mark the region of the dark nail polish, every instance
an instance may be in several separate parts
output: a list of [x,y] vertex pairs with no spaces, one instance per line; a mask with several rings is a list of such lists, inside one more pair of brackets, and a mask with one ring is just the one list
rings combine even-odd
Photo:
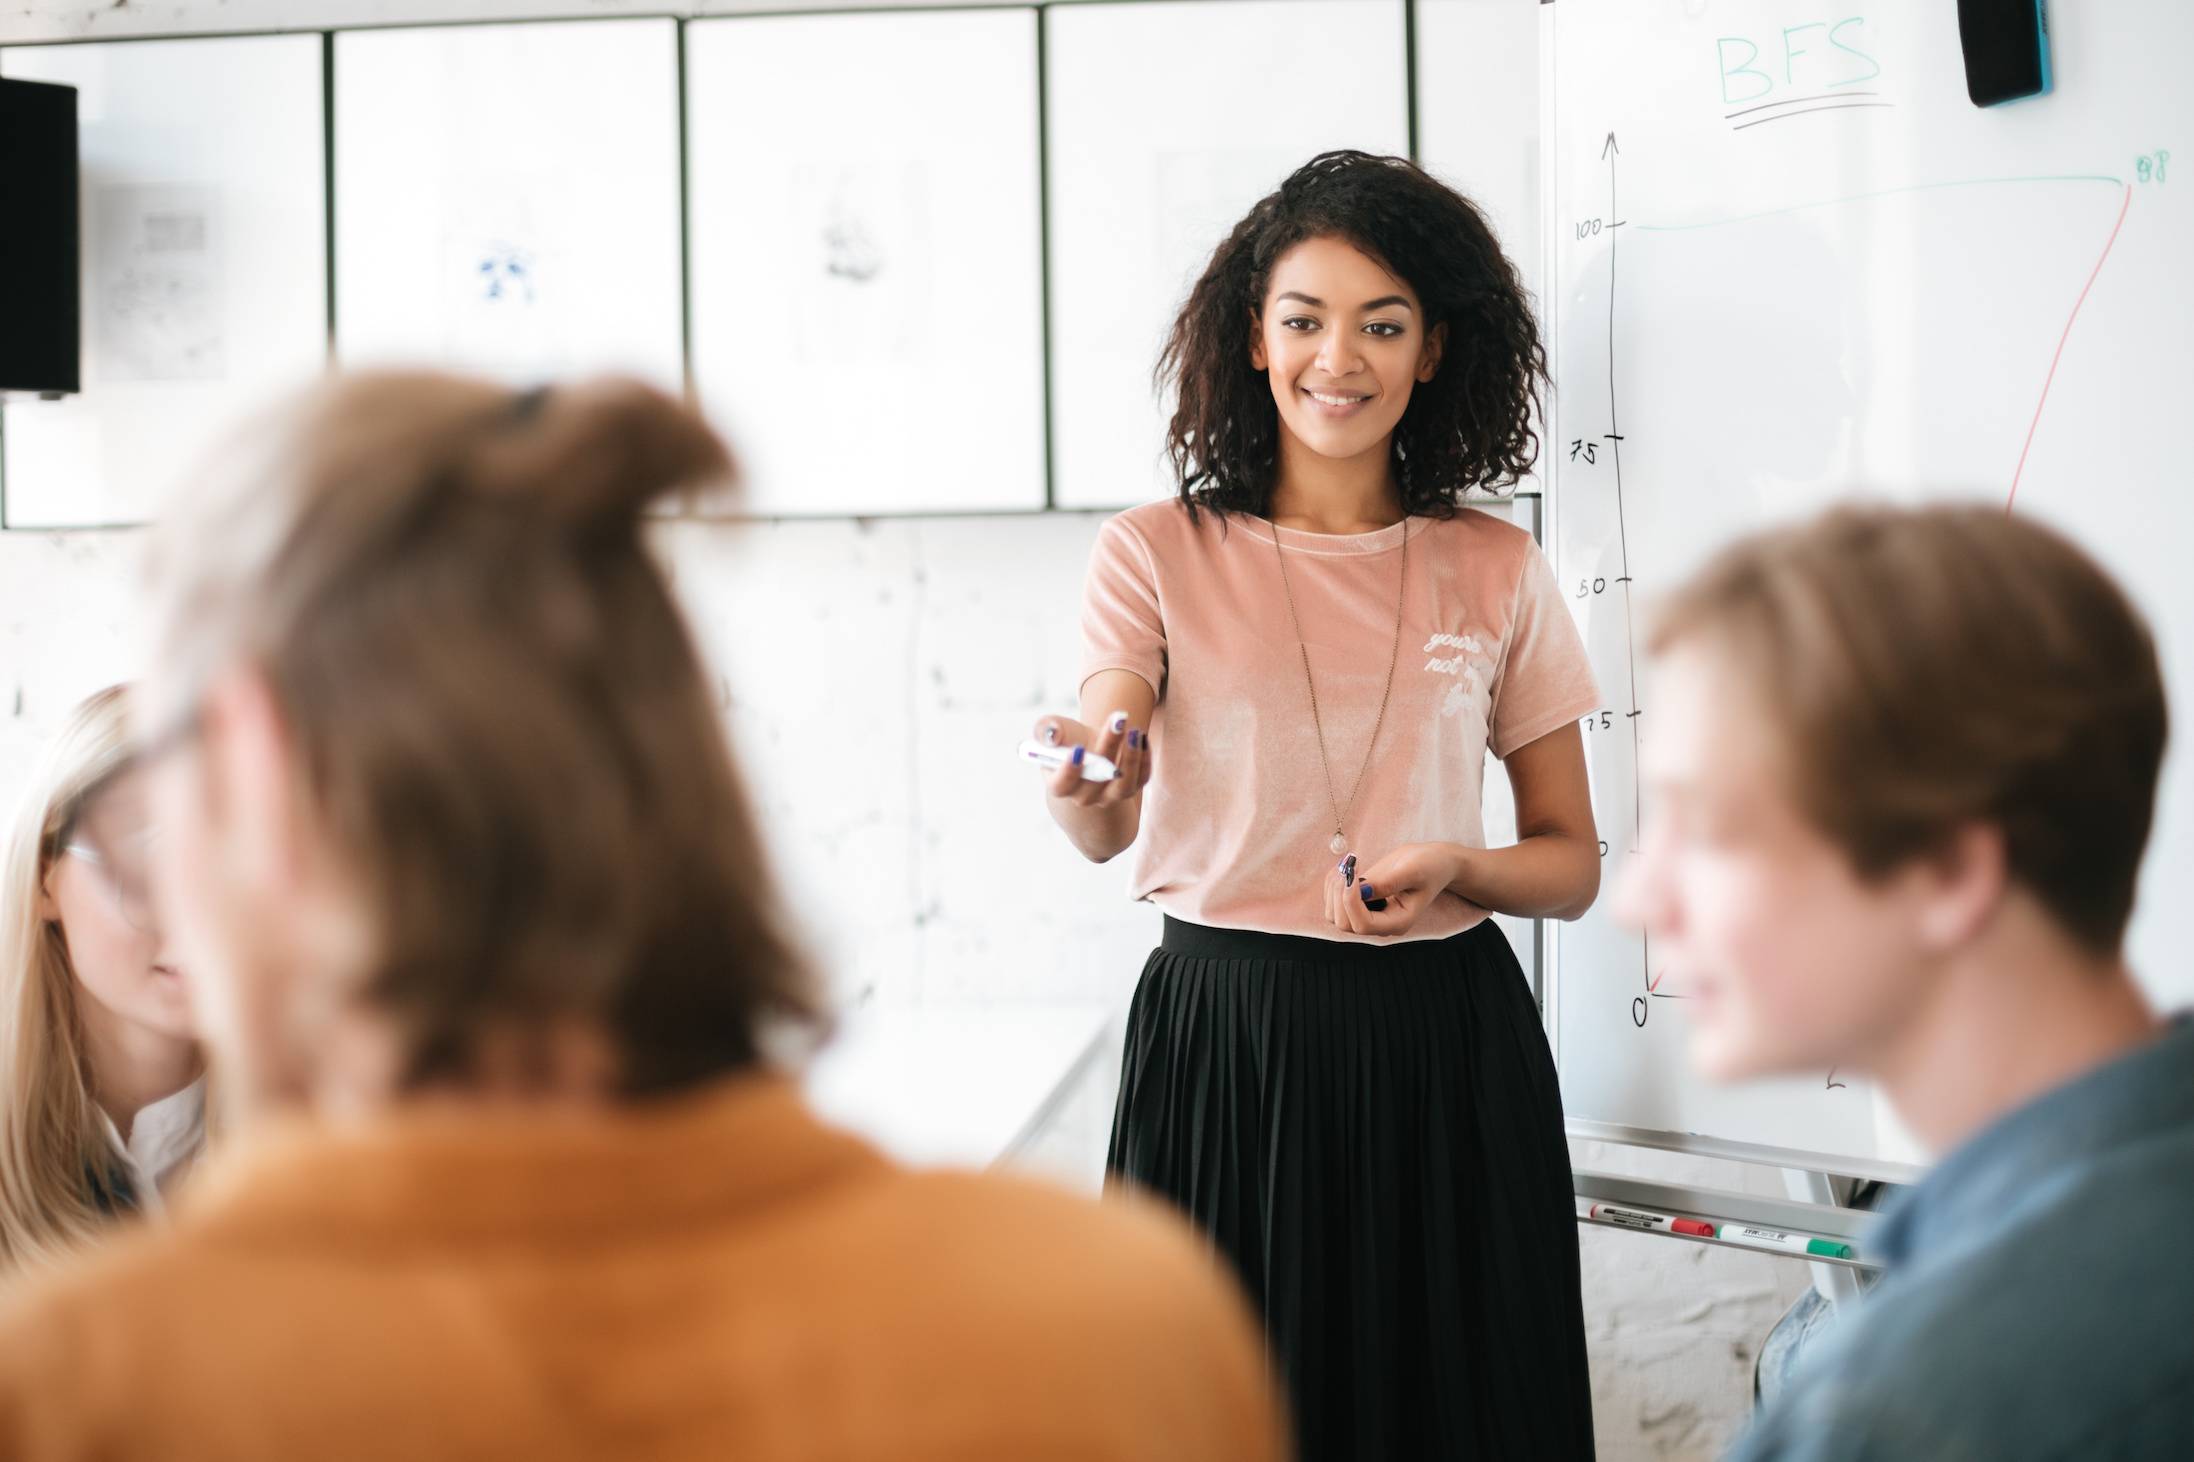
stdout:
[[1079,767],[1084,763],[1085,747],[1077,746],[1073,752],[1071,760],[1072,765]]
[[1142,741],[1142,731],[1138,728],[1128,731],[1127,743],[1130,748],[1140,748]]
[[1387,901],[1382,898],[1375,898],[1372,885],[1368,881],[1359,885],[1359,891],[1367,909],[1375,912],[1384,911],[1387,906]]

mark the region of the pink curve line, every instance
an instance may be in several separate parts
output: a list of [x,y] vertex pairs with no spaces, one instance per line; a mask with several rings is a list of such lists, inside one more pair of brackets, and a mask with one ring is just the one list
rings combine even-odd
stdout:
[[2128,183],[2119,214],[2107,241],[2068,317],[2051,362],[2015,471],[2006,505],[2007,515],[2012,511],[2025,464],[2062,354],[2080,310],[2114,245],[2130,207],[2134,187]]

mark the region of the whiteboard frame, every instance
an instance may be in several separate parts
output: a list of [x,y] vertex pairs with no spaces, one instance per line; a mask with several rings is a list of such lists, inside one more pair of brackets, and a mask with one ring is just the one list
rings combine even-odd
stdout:
[[[1696,1133],[1565,1116],[1565,1132],[1571,1140],[1600,1142],[1747,1163],[1901,1183],[1917,1182],[1926,1169],[1906,1163],[1711,1137]],[[1559,56],[1556,0],[1543,0],[1540,7],[1541,249],[1540,337],[1549,344],[1550,365],[1557,363],[1556,352],[1562,333],[1563,292],[1559,280],[1559,187],[1560,133],[1556,102]],[[1561,1032],[1561,991],[1564,974],[1562,921],[1542,919],[1540,956],[1542,1024],[1559,1074],[1563,1068]],[[1549,553],[1559,540],[1563,500],[1558,462],[1542,473],[1543,544]],[[1543,458],[1562,437],[1562,407],[1559,381],[1548,391],[1542,442]]]
[[[1414,150],[1417,106],[1413,0],[1087,0],[1046,6],[1043,86],[1048,376],[1051,384],[1051,502],[1058,508],[1117,511],[1172,495],[1163,449],[1169,406],[1151,375],[1174,315],[1233,219],[1316,151],[1349,145],[1398,154]],[[1391,54],[1373,61],[1374,40],[1364,41],[1363,103],[1338,126],[1317,115],[1299,134],[1274,142],[1256,122],[1255,55],[1228,57],[1233,69],[1214,79],[1205,52],[1181,63],[1169,54],[1148,60],[1205,72],[1202,84],[1171,94],[1158,111],[1091,101],[1084,79],[1102,60],[1092,48],[1165,8],[1194,13],[1206,33],[1227,34],[1246,49],[1263,42],[1271,14],[1293,7],[1326,22],[1362,17],[1393,28]],[[1246,119],[1234,126],[1193,129],[1187,150],[1171,149],[1180,115],[1228,103],[1214,84],[1239,89]],[[1394,115],[1376,116],[1378,81],[1389,80],[1398,103]],[[1151,304],[1147,319],[1101,302],[1117,295]],[[1232,189],[1239,200],[1184,227],[1182,213],[1203,211]],[[1169,196],[1163,182],[1170,163],[1184,174],[1180,194]],[[1164,252],[1181,270],[1174,280],[1145,250]],[[1189,178],[1205,169],[1229,175],[1206,189]],[[1238,172],[1267,151],[1258,160],[1254,190]],[[1084,416],[1084,402],[1098,402],[1112,414]],[[1141,81],[1163,91],[1162,78],[1148,71]]]
[[[421,245],[419,231],[449,230],[453,218],[432,212],[437,188],[466,180],[458,172],[374,164],[418,161],[402,153],[408,137],[390,146],[374,112],[359,113],[361,77],[384,70],[389,59],[378,46],[460,47],[470,38],[530,32],[543,47],[568,46],[586,66],[602,65],[600,54],[588,54],[577,27],[604,25],[629,37],[635,66],[664,67],[659,88],[649,88],[617,118],[637,134],[668,123],[669,152],[655,176],[624,179],[648,194],[649,214],[627,213],[588,246],[571,251],[584,309],[550,317],[549,324],[574,359],[550,369],[553,379],[611,371],[634,375],[672,392],[689,391],[689,270],[684,167],[686,124],[682,103],[686,22],[670,14],[612,15],[564,19],[474,19],[332,28],[324,49],[330,238],[330,358],[337,370],[419,364],[517,384],[534,382],[537,372],[483,357],[503,347],[480,340],[454,342],[459,318],[428,302],[394,331],[386,331],[387,308],[373,309],[382,285],[421,283],[403,272],[434,251]],[[604,275],[629,268],[627,259],[607,267],[609,234],[621,248],[646,250],[642,265],[671,265],[630,297],[610,292],[617,309],[604,310],[597,302]],[[584,121],[556,113],[551,105],[527,110],[589,137],[602,131],[600,98],[589,97]],[[504,72],[522,105],[542,99],[525,94],[539,81],[515,65]],[[394,178],[416,187],[423,178],[429,197],[366,192]],[[379,211],[404,216],[389,235],[367,216]],[[431,95],[397,112],[430,111],[444,100]],[[360,254],[374,256],[380,270],[356,263]],[[428,118],[448,125],[454,118],[446,111]],[[441,155],[452,149],[445,145],[421,147]],[[475,92],[481,87],[477,74],[465,84]],[[661,36],[664,54],[649,54]],[[603,171],[624,171],[605,159]]]
[[1674,1132],[1587,1119],[1565,1119],[1566,1132],[1572,1140],[1597,1141],[1671,1152],[1903,1184],[1917,1183],[1929,1170],[1924,1166],[1879,1159],[1833,1155],[1805,1150],[1719,1139],[1698,1134]]
[[[739,506],[744,516],[802,520],[934,513],[1017,514],[1043,510],[1050,500],[1043,165],[1043,13],[1032,4],[695,18],[684,27],[687,390],[730,435],[750,482]],[[842,285],[812,281],[796,297],[742,288],[733,274],[788,280],[802,255],[789,222],[819,168],[862,173],[858,189],[895,245],[927,252],[933,262],[911,294],[893,289],[891,269],[859,311],[894,340],[854,355],[821,398],[783,358],[845,352],[834,311],[856,309]],[[909,397],[910,375],[979,380],[1000,410],[973,465],[963,465],[969,426]],[[844,73],[793,88],[792,100],[752,89],[814,68],[787,62],[804,47],[835,58],[831,71],[891,57],[895,72],[881,83]],[[812,125],[782,148],[767,146],[768,129],[799,121],[802,107]],[[797,200],[765,234],[746,227],[755,213],[773,211],[789,193]],[[996,291],[974,320],[963,321],[951,300]],[[750,362],[749,333],[762,340],[773,368],[757,372]],[[918,77],[897,77],[922,46],[937,48]],[[919,106],[925,87],[961,98],[951,106]],[[997,208],[996,219],[971,216],[971,203]],[[896,360],[894,347],[923,357]]]
[[[1927,1163],[1848,1155],[1735,1140],[1587,1118],[1571,1118],[1565,1123],[1570,1136],[1577,1140],[1600,1141],[1710,1157],[1899,1182],[1914,1182],[1930,1171]],[[1547,143],[1541,157],[1540,181],[1545,228],[1542,241],[1546,286],[1542,322],[1549,341],[1562,340],[1562,292],[1559,272],[1561,135],[1557,123],[1559,43],[1557,20],[1558,0],[1543,0],[1540,11],[1541,35],[1540,94],[1542,129]],[[1561,1066],[1560,983],[1564,975],[1561,929],[1546,930],[1548,983],[1547,1034]],[[2159,861],[2153,836],[2143,867],[2143,893],[2153,897]],[[1549,484],[1549,507],[1555,540],[1559,541],[1564,494]],[[1564,440],[1558,400],[1550,411],[1550,440]],[[2159,823],[2163,817],[2171,773],[2168,761],[2158,802]],[[2059,348],[2072,336],[2072,322],[2068,319]],[[1585,129],[1596,142],[1598,127]],[[2031,121],[2036,114],[2010,114]]]
[[[680,209],[683,388],[691,397],[690,200],[685,196],[683,159],[690,142],[683,106],[686,75],[683,56],[688,24],[697,21],[845,16],[943,11],[1030,10],[1037,17],[1038,146],[1043,330],[1041,345],[1045,403],[1042,502],[1029,505],[836,511],[817,514],[723,506],[713,499],[695,498],[659,515],[662,519],[754,523],[886,517],[917,520],[1115,512],[1133,502],[1072,502],[1061,499],[1054,405],[1056,322],[1053,317],[1051,216],[1058,188],[1050,172],[1050,129],[1055,110],[1048,94],[1048,30],[1053,14],[1128,7],[1216,5],[1224,0],[732,0],[704,9],[651,8],[607,13],[563,0],[551,0],[532,13],[411,16],[294,26],[251,24],[137,29],[105,35],[34,31],[4,44],[11,51],[104,44],[309,35],[322,43],[324,225],[328,234],[329,262],[324,286],[328,358],[339,366],[335,197],[340,184],[334,165],[334,51],[340,36],[377,32],[658,20],[673,23],[681,60],[677,70]],[[1418,156],[1422,117],[1418,48],[1419,0],[1379,0],[1399,14],[1400,45],[1394,58],[1405,140],[1399,151]],[[15,527],[0,514],[0,532],[129,532],[149,526],[150,518]],[[0,471],[0,505],[5,499],[4,471]]]
[[[10,411],[58,408],[89,419],[85,428],[101,443],[116,434],[109,423],[143,411],[159,417],[179,409],[200,418],[210,405],[222,425],[192,451],[245,423],[265,398],[312,381],[328,359],[324,327],[317,352],[319,366],[307,370],[303,332],[288,344],[299,353],[289,365],[240,384],[234,377],[251,373],[226,370],[214,381],[140,379],[99,383],[93,366],[100,349],[89,316],[97,305],[91,257],[97,243],[88,219],[94,208],[88,174],[96,161],[86,154],[79,160],[79,270],[85,327],[81,347],[84,378],[78,391],[47,400],[34,393],[17,393],[5,404]],[[116,483],[121,472],[101,453],[79,501],[70,493],[71,514],[24,518],[10,500],[5,410],[0,410],[0,534],[92,533],[133,530],[152,521],[164,496],[177,485],[173,467],[152,469],[137,490]],[[236,170],[236,159],[224,156],[213,186],[231,190],[241,181],[259,184],[260,191],[307,187],[305,207],[246,202],[242,219],[220,226],[223,233],[247,238],[246,259],[231,272],[234,244],[224,244],[222,273],[243,275],[267,260],[247,257],[268,247],[265,225],[271,212],[316,234],[316,244],[299,273],[317,274],[323,313],[332,288],[328,243],[328,206],[332,188],[324,145],[313,150],[313,179],[270,174],[257,178]],[[0,51],[24,57],[43,52],[116,52],[116,48],[183,43],[291,43],[266,47],[270,71],[297,64],[282,54],[316,38],[313,32],[252,30],[233,32],[84,37],[65,41],[0,42]],[[326,38],[318,36],[314,102],[309,109],[325,132],[329,104]],[[162,184],[139,179],[136,188],[192,186],[172,177]],[[0,61],[0,72],[19,79],[42,80],[22,73]],[[224,310],[224,330],[234,329],[237,310]],[[129,161],[134,168],[144,165],[141,147]],[[138,397],[117,406],[110,398],[116,394]],[[197,397],[195,402],[171,399],[176,392]],[[300,287],[294,291],[302,300],[313,292]],[[80,114],[79,133],[90,123]]]
[[[1560,291],[1550,286],[1557,261],[1554,194],[1556,168],[1554,87],[1555,81],[1555,17],[1551,4],[1542,4],[1539,13],[1540,34],[1538,78],[1540,157],[1538,185],[1541,219],[1538,269],[1541,343],[1559,340]],[[1539,924],[1539,995],[1543,1025],[1558,1079],[1562,1063],[1559,1013],[1560,921],[1543,918]],[[1541,474],[1541,547],[1557,539],[1562,505],[1555,472]],[[1560,399],[1550,376],[1541,415],[1541,454],[1559,437]],[[1579,1124],[1568,1122],[1573,1137]]]

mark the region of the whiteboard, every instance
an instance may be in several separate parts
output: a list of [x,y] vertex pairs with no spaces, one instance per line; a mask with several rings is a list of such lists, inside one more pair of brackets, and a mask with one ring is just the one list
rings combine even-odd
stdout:
[[766,516],[1039,509],[1045,504],[1041,249],[1035,11],[1011,10],[700,20],[687,29],[693,378],[703,404],[734,444],[745,469],[744,511]]
[[1416,79],[1419,163],[1476,204],[1535,297],[1541,293],[1543,223],[1539,0],[1416,0]]
[[[1540,0],[1415,0],[1417,161],[1434,176],[1462,193],[1483,215],[1538,308],[1544,292],[1542,105]],[[1516,492],[1543,493],[1544,482],[1537,464],[1520,478]]]
[[1065,508],[1120,507],[1172,494],[1161,457],[1168,415],[1152,389],[1152,374],[1171,321],[1212,251],[1250,206],[1317,153],[1346,146],[1389,155],[1408,152],[1408,97],[1402,0],[1201,0],[1197,3],[1066,5],[1047,10],[1048,153],[1055,503]]
[[674,392],[684,389],[676,21],[652,18],[502,25],[467,25],[338,33],[334,49],[334,155],[337,353],[343,365],[422,364],[478,372],[523,385],[554,375],[608,371],[632,372]]
[[[1636,839],[1638,748],[1654,734],[1651,678],[1632,679],[1637,618],[1653,598],[1736,533],[1809,514],[1850,495],[2010,502],[2080,540],[2124,581],[2156,627],[2179,728],[2194,724],[2194,584],[2185,571],[2194,518],[2173,436],[2194,378],[2194,295],[2184,263],[2194,224],[2194,171],[2177,172],[2167,153],[2194,145],[2194,101],[2178,72],[2194,48],[2194,9],[2173,0],[2052,8],[2056,93],[1985,111],[1966,100],[1954,6],[1886,6],[1858,15],[1798,0],[1557,0],[1545,9],[1553,77],[1550,191],[1556,398],[1551,435],[1555,564],[1591,651],[1610,714],[1586,741],[1611,887]],[[1618,929],[1602,906],[1558,934],[1553,1018],[1571,1119],[1707,1143],[1793,1150],[1852,1173],[1918,1156],[1863,1084],[1830,1074],[1716,1090],[1687,1071],[1681,991],[1637,935]],[[2193,998],[2194,791],[2182,735],[2170,761],[2131,944],[2132,963],[2166,1007]]]
[[0,51],[0,71],[12,78],[64,83],[78,88],[84,390],[60,401],[11,400],[4,409],[5,527],[12,529],[122,525],[152,519],[176,475],[268,396],[304,383],[324,368],[327,353],[325,212],[321,43],[315,35],[52,45]]

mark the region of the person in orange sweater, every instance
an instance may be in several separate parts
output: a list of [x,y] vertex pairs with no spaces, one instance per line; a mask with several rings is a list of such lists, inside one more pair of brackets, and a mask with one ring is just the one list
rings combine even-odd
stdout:
[[726,450],[689,408],[632,381],[519,394],[467,379],[391,373],[332,383],[259,424],[200,483],[154,546],[154,672],[138,704],[137,753],[159,835],[113,877],[156,894],[210,1048],[231,1140],[182,1192],[171,1227],[126,1239],[12,1297],[0,1320],[0,1454],[11,1458],[1046,1459],[1259,1462],[1283,1455],[1285,1425],[1247,1307],[1183,1226],[1132,1201],[1097,1205],[1007,1178],[909,1173],[807,1113],[780,1055],[823,1024],[808,972],[790,940],[694,645],[641,535],[645,507],[675,488],[730,475]]

